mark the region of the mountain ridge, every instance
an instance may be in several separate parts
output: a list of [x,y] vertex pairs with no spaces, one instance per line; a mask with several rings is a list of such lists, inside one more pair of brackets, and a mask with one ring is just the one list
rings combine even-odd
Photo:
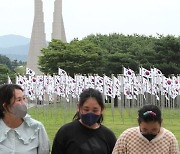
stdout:
[[19,35],[9,34],[10,35],[6,35],[0,36],[0,54],[3,55],[7,56],[8,58],[12,60],[16,60],[27,61],[28,51],[29,50],[30,38],[27,38],[23,36]]
[[10,35],[6,35],[0,36],[0,48],[7,48],[11,47],[18,46],[26,44],[29,44],[30,42],[30,38],[25,37],[20,35],[8,34]]

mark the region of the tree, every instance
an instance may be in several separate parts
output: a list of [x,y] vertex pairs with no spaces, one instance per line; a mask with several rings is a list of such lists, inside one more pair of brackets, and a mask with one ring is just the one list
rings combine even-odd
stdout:
[[11,60],[7,57],[5,56],[0,54],[0,64],[4,64],[5,65],[10,69],[12,70]]
[[91,42],[86,40],[82,41],[74,40],[68,44],[62,42],[58,40],[52,40],[49,45],[48,48],[44,48],[42,51],[42,55],[39,60],[39,64],[41,65],[40,70],[45,73],[49,73],[52,74],[57,72],[58,68],[59,67],[65,70],[72,76],[76,73],[83,73],[81,74],[94,73],[103,74],[104,71],[102,66],[104,65],[103,57],[104,57],[106,51],[98,47],[98,46]]
[[8,77],[7,79],[7,77],[10,72],[9,68],[5,65],[1,64],[0,65],[0,73],[1,71],[0,76],[0,84],[8,83],[7,82]]
[[90,35],[81,40],[75,39],[69,43],[64,43],[58,40],[54,40],[49,44],[48,48],[43,49],[42,52],[43,56],[40,57],[41,71],[45,73],[56,73],[58,68],[59,67],[65,70],[72,75],[75,73],[92,73],[105,74],[109,75],[122,73],[122,65],[128,67],[132,69],[136,72],[139,72],[139,67],[141,66],[149,69],[154,66],[160,69],[165,75],[174,74],[179,74],[180,70],[180,37],[177,38],[169,35],[165,37],[162,34],[157,37],[147,36],[135,34],[133,35],[126,35],[114,33],[113,34],[105,35],[98,34],[96,35]]
[[170,75],[171,74],[179,74],[180,70],[180,37],[176,38],[173,36],[169,35],[165,37],[161,36],[160,37],[160,38],[156,40],[154,47],[154,51],[155,50],[157,54],[156,59],[159,59],[159,62],[156,63],[155,66],[161,69],[166,76]]

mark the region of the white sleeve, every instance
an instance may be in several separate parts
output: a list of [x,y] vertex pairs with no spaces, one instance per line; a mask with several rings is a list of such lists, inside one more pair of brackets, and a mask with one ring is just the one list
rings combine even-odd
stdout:
[[49,154],[50,152],[50,145],[49,141],[48,136],[44,127],[43,124],[41,124],[38,137],[39,139],[38,154]]

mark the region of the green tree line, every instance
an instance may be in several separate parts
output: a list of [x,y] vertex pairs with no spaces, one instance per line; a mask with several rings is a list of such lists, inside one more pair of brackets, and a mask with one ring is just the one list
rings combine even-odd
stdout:
[[[16,74],[18,69],[18,66],[24,66],[25,64],[25,62],[15,60],[11,61],[9,58],[4,55],[1,55],[0,53],[0,84],[3,84],[8,82],[8,76],[9,76],[14,84],[15,80],[15,72]],[[18,71],[18,72],[22,72],[20,71]],[[24,73],[23,71],[22,73]]]
[[158,68],[167,76],[171,74],[180,74],[180,37],[177,37],[170,35],[165,36],[161,35],[157,35],[157,37],[141,35],[136,34],[130,35],[126,35],[114,33],[113,34],[105,35],[98,34],[94,35],[90,35],[86,37],[81,40],[75,39],[68,43],[64,43],[59,40],[52,40],[49,44],[47,48],[42,48],[42,55],[39,59],[40,70],[45,73],[54,74],[52,73],[57,73],[58,67],[59,67],[65,70],[72,76],[77,73],[87,74],[89,73],[102,75],[103,74],[109,75],[114,74],[122,74],[122,66],[133,69],[137,74],[139,71],[139,67],[141,66],[147,69],[154,67]]

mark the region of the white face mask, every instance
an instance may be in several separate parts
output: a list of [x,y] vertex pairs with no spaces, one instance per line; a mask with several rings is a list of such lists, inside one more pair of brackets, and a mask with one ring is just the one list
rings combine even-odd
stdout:
[[23,118],[26,116],[27,112],[27,107],[23,102],[22,104],[13,106],[12,108],[12,112],[16,117]]

